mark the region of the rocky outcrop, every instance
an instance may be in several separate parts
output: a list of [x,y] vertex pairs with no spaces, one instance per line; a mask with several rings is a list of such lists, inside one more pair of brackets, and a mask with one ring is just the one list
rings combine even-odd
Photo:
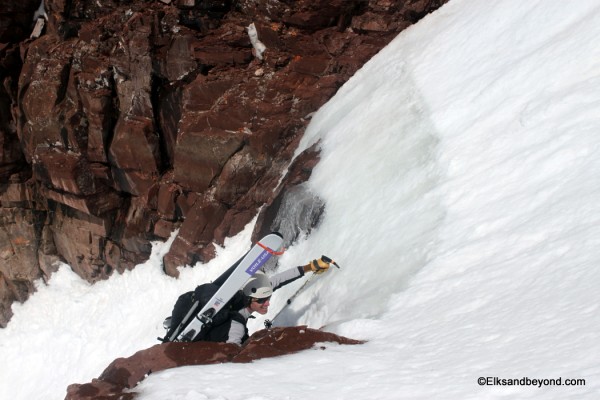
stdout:
[[[255,232],[269,230],[286,198],[286,191],[308,177],[319,155],[314,148],[292,168],[295,175],[278,185],[312,113],[325,103],[363,64],[406,27],[441,5],[445,0],[390,1],[386,0],[304,0],[289,2],[274,0],[234,1],[155,0],[82,0],[78,1],[44,0],[47,23],[30,38],[39,1],[23,0],[0,9],[0,250],[0,327],[10,318],[10,303],[28,298],[34,279],[47,278],[62,260],[90,283],[132,267],[148,258],[151,240],[166,239],[175,228],[180,231],[164,261],[166,273],[177,276],[176,266],[214,257],[212,244],[238,232],[264,208]],[[309,207],[312,220],[316,221],[323,204]]]
[[115,359],[98,378],[89,383],[70,385],[67,390],[66,400],[105,399],[135,399],[135,391],[130,391],[149,374],[180,366],[201,365],[230,362],[247,363],[258,359],[285,355],[312,348],[325,350],[328,343],[351,344],[360,344],[365,342],[301,326],[295,327],[274,328],[257,332],[241,347],[233,344],[206,342],[184,343],[171,343],[159,344],[136,353],[132,357]]

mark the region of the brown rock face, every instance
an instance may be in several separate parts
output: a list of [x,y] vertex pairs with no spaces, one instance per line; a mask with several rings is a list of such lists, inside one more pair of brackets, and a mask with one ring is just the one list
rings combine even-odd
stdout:
[[[164,261],[166,273],[177,275],[176,266],[214,257],[212,244],[240,231],[256,214],[259,207],[266,205],[255,234],[282,223],[279,205],[293,200],[286,193],[307,178],[319,155],[314,152],[294,165],[294,175],[276,187],[308,122],[309,115],[326,102],[348,78],[402,30],[442,4],[445,0],[394,2],[388,0],[204,1],[81,0],[77,1],[45,0],[48,20],[38,39],[29,39],[39,1],[24,0],[0,8],[0,240],[0,327],[6,324],[11,315],[10,304],[15,300],[24,301],[33,289],[32,280],[49,276],[59,260],[69,263],[78,274],[90,281],[107,278],[114,270],[122,271],[148,259],[151,240],[164,239],[177,227],[180,233]],[[249,27],[253,22],[259,42],[251,42]],[[317,221],[321,204],[310,215]]]
[[109,398],[122,399],[135,399],[135,392],[123,393],[124,390],[133,388],[149,374],[171,368],[182,366],[212,364],[230,362],[247,363],[258,359],[285,355],[312,348],[318,343],[322,344],[321,348],[326,349],[324,343],[329,342],[343,344],[360,344],[364,342],[301,326],[278,328],[256,332],[241,348],[233,344],[207,342],[158,344],[148,349],[142,350],[127,358],[119,358],[112,362],[97,379],[85,384],[73,384],[68,387],[66,400],[77,400]]
[[240,352],[231,360],[233,362],[244,363],[259,359],[284,355],[294,353],[312,348],[318,343],[332,342],[342,344],[361,344],[365,342],[348,338],[330,333],[308,328],[304,326],[297,327],[291,327],[275,328],[256,332],[244,346]]

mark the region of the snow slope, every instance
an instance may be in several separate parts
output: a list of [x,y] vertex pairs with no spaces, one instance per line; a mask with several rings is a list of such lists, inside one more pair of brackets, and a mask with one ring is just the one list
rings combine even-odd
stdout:
[[[141,399],[253,399],[595,399],[600,389],[600,269],[600,44],[600,3],[595,0],[562,1],[554,0],[453,0],[403,33],[362,68],[312,119],[299,151],[321,140],[322,158],[307,186],[328,204],[320,228],[289,249],[280,260],[280,268],[290,268],[326,253],[343,266],[320,277],[281,315],[278,324],[305,324],[369,342],[360,346],[333,346],[247,364],[186,367],[153,374],[137,387]],[[93,286],[83,283],[65,266],[24,305],[15,305],[13,321],[0,334],[0,356],[11,363],[0,366],[0,399],[63,399],[67,385],[97,377],[110,361],[156,343],[162,321],[179,293],[214,277],[249,247],[250,226],[230,241],[209,266],[183,269],[180,281],[163,276],[159,260],[170,244],[156,244],[151,260],[134,270]],[[296,282],[276,293],[271,306],[273,315],[302,282]],[[251,328],[260,329],[261,318]]]

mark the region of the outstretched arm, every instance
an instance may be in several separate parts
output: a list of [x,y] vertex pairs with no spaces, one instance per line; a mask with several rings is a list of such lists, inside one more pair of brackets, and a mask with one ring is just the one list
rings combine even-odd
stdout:
[[296,267],[276,274],[270,277],[271,285],[274,291],[298,279],[304,275],[304,271],[303,267]]
[[317,274],[325,272],[330,266],[330,262],[325,261],[323,256],[321,259],[314,260],[305,265],[290,269],[276,274],[271,277],[270,280],[273,291],[298,279],[303,276],[307,272],[313,272]]

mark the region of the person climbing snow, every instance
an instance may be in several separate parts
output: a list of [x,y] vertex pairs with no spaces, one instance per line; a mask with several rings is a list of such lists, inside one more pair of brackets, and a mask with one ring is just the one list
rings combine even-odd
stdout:
[[[247,321],[254,312],[264,315],[268,312],[271,297],[274,291],[302,277],[309,272],[320,274],[328,270],[333,261],[326,257],[322,257],[302,266],[295,267],[268,277],[264,272],[260,271],[250,278],[221,311],[214,316],[211,323],[204,327],[199,334],[195,337],[194,341],[226,342],[241,345],[248,337]],[[184,318],[193,302],[199,299],[204,302],[208,301],[217,290],[214,284],[205,284],[197,287],[195,291],[186,293],[179,298],[174,307],[170,321],[168,337],[171,333]]]

